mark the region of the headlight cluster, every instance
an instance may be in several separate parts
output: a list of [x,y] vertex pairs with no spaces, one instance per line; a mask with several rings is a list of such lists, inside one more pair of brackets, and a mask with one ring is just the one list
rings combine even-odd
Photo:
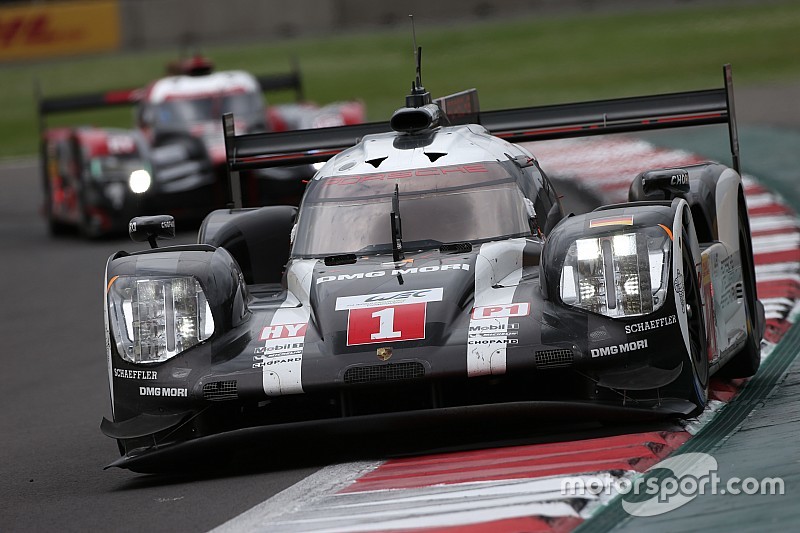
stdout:
[[150,188],[152,180],[150,173],[144,169],[139,169],[132,172],[129,177],[129,186],[132,192],[137,194],[141,194],[145,192]]
[[653,312],[663,306],[668,280],[668,270],[671,241],[660,228],[650,228],[628,233],[578,239],[569,248],[561,271],[560,282],[560,298],[566,304],[611,317],[623,317],[640,315]]
[[211,337],[214,332],[214,322],[209,304],[198,280],[192,276],[144,278],[129,276],[120,276],[112,281],[108,294],[109,317],[119,353],[123,359],[133,363],[155,363],[162,362]]

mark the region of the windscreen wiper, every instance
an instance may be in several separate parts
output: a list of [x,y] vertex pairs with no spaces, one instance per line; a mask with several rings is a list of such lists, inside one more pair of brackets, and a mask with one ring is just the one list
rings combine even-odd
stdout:
[[397,262],[404,259],[404,253],[402,239],[402,228],[399,207],[399,185],[395,183],[395,188],[392,200],[392,211],[390,214],[391,232],[392,236],[393,260]]

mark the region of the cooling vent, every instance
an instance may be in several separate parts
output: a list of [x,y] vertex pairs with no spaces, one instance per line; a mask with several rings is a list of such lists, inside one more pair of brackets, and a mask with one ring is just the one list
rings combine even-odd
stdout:
[[424,366],[418,362],[404,362],[400,363],[353,367],[348,369],[344,375],[344,381],[348,384],[353,384],[383,382],[397,381],[414,379],[423,377],[425,373]]
[[203,395],[205,400],[215,401],[234,400],[238,398],[238,390],[236,380],[226,381],[213,382],[205,384],[203,388]]
[[557,368],[570,366],[573,362],[574,355],[572,351],[567,349],[556,349],[552,350],[536,351],[535,358],[537,368]]
[[744,298],[744,290],[743,283],[741,282],[737,282],[734,287],[735,295],[736,299],[740,299]]

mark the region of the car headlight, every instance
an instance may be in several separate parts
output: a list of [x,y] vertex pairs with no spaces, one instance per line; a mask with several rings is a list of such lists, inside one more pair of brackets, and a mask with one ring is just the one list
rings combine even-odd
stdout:
[[611,317],[624,317],[640,315],[655,311],[663,305],[668,284],[668,270],[671,241],[661,228],[644,228],[634,232],[578,239],[568,248],[561,272],[559,289],[561,300],[566,304]]
[[129,178],[129,185],[132,192],[139,194],[146,192],[150,188],[152,180],[150,173],[145,168],[132,171]]
[[112,280],[108,295],[108,309],[113,335],[122,358],[133,363],[156,363],[165,361],[211,337],[214,332],[214,321],[208,301],[198,280],[192,276],[144,278],[129,276],[120,276]]

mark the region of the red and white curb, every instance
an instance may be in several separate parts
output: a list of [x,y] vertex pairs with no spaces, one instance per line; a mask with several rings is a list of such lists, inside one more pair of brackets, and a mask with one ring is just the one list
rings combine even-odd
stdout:
[[[319,533],[380,531],[453,532],[571,531],[609,499],[612,495],[564,495],[562,481],[578,477],[610,485],[616,480],[643,472],[683,444],[715,415],[716,411],[736,394],[745,380],[712,381],[709,406],[700,417],[686,422],[682,431],[650,432],[583,440],[451,453],[376,462],[363,462],[328,466],[214,530],[220,532],[267,531],[271,532],[306,531]],[[791,208],[750,176],[744,176],[745,192],[749,211],[759,297],[764,304],[768,324],[761,356],[766,358],[800,313],[800,222]],[[614,138],[586,138],[533,143],[529,146],[549,175],[578,178],[580,184],[608,203],[625,202],[630,181],[640,172],[650,168],[677,167],[702,161],[686,151],[661,149],[641,140],[618,136]]]

